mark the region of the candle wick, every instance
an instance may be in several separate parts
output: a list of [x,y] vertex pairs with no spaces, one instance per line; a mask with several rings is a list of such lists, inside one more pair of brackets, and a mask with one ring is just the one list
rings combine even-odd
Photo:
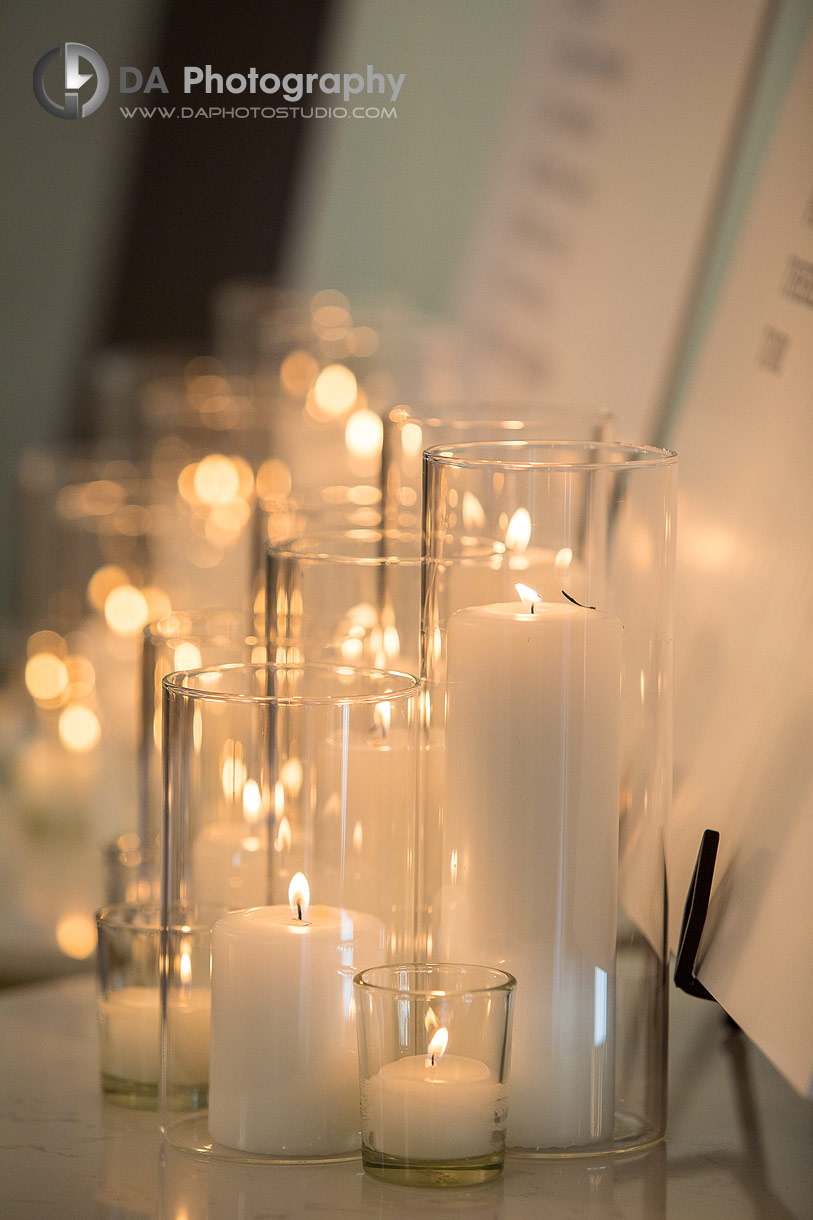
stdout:
[[434,1052],[431,1056],[431,1066],[434,1067],[435,1063],[435,1057]]
[[301,902],[297,899],[297,917],[300,922],[302,921],[302,909]]
[[533,615],[535,612],[535,603],[531,601],[530,609],[530,613]]
[[587,608],[593,610],[597,608],[593,605],[586,605],[577,601],[576,599],[563,590],[561,590],[562,593],[568,601],[582,608]]

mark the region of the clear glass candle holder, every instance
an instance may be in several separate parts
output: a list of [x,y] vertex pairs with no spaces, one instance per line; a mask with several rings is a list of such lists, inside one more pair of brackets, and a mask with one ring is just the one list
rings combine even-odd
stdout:
[[517,443],[443,445],[425,454],[425,563],[422,648],[427,749],[421,841],[421,950],[427,957],[495,963],[518,977],[509,1146],[531,1154],[558,1154],[642,1146],[664,1135],[666,1109],[667,947],[664,833],[671,792],[672,623],[676,457],[667,451],[591,442]]
[[421,562],[420,533],[366,528],[315,532],[268,547],[266,604],[270,609],[267,618],[270,639],[302,640],[307,660],[314,648],[318,658],[346,664],[393,668],[416,674],[419,668]]
[[102,1092],[108,1101],[121,1106],[143,1109],[157,1109],[161,1056],[161,1006],[160,973],[162,927],[166,926],[166,943],[173,973],[178,981],[169,1002],[172,1011],[170,1056],[171,1068],[166,1081],[166,1103],[171,1110],[194,1110],[206,1105],[209,1073],[209,1036],[210,1014],[209,965],[212,924],[224,911],[175,906],[168,910],[164,926],[159,903],[123,903],[104,907],[96,915],[98,941],[97,962],[98,1000]]
[[511,1039],[511,1022],[515,980],[509,973],[485,967],[443,963],[381,966],[363,971],[354,978],[358,1029],[363,1166],[369,1174],[386,1182],[420,1186],[468,1186],[487,1181],[500,1173],[504,1163]]
[[[416,785],[419,682],[402,673],[323,665],[237,665],[172,674],[164,679],[165,786],[163,897],[167,907],[180,900],[224,905],[232,911],[215,927],[212,955],[212,1042],[208,1121],[166,1122],[169,1138],[182,1147],[239,1159],[322,1159],[352,1154],[358,1147],[357,1064],[351,978],[358,969],[404,954],[414,937]],[[167,958],[166,1044],[174,1046],[172,998],[181,982]],[[173,1065],[170,1053],[165,1072],[171,1080]]]
[[572,410],[565,407],[541,404],[467,401],[423,407],[400,405],[387,412],[384,418],[382,477],[384,520],[389,527],[420,528],[422,505],[422,453],[437,446],[479,442],[519,441],[532,442],[567,439],[607,442],[613,439],[615,419],[609,412]]
[[259,663],[267,659],[264,629],[257,635],[253,615],[239,610],[213,609],[172,612],[144,626],[141,660],[141,720],[139,754],[139,835],[144,853],[144,872],[149,878],[151,865],[160,878],[160,841],[162,822],[163,679],[168,673],[230,663]]

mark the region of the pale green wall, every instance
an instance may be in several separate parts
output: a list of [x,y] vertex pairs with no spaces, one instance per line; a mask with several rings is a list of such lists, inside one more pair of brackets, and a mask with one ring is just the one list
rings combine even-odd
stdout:
[[378,71],[408,74],[396,104],[398,118],[391,120],[354,119],[314,121],[311,173],[302,181],[300,227],[290,262],[290,275],[310,285],[399,291],[428,311],[443,310],[448,302],[473,217],[537,3],[532,0],[345,0],[338,9],[333,38],[324,55],[324,70],[363,71],[371,63]]
[[[69,6],[53,0],[5,5],[0,30],[0,78],[3,82],[4,110],[0,136],[0,279],[3,364],[0,404],[0,619],[12,609],[12,553],[15,524],[15,482],[19,459],[26,446],[51,444],[66,435],[76,375],[94,331],[97,311],[106,286],[106,272],[120,221],[126,214],[126,189],[139,135],[139,124],[122,122],[115,100],[108,99],[94,115],[79,121],[65,121],[47,114],[35,100],[32,85],[32,69],[44,52],[66,41],[85,42],[100,53],[114,74],[119,63],[145,62],[160,12],[159,0],[74,0]],[[116,77],[111,75],[111,95],[116,99]]]

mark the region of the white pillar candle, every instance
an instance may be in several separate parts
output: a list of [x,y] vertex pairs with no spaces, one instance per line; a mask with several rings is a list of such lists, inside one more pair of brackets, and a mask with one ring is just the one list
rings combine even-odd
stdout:
[[194,900],[200,905],[239,908],[263,905],[268,898],[268,835],[265,827],[244,821],[211,823],[203,828],[195,838],[192,850],[192,880]]
[[306,884],[300,874],[292,883],[290,904],[229,913],[214,926],[212,949],[212,1024],[208,1129],[214,1141],[249,1152],[288,1157],[328,1155],[350,1151],[359,1146],[358,1071],[352,978],[359,969],[383,962],[384,927],[380,920],[358,911],[321,906],[308,907]]
[[[157,1086],[159,1080],[160,1000],[158,987],[128,986],[110,992],[99,1001],[101,1068],[103,1075],[127,1082]],[[168,1021],[172,1042],[171,1060],[173,1067],[171,1085],[199,1085],[207,1082],[209,1069],[210,994],[206,988],[181,989],[182,994],[170,994]]]
[[378,1152],[408,1162],[454,1162],[488,1155],[503,1144],[507,1093],[486,1063],[473,1058],[440,1052],[431,1055],[433,1042],[447,1030],[441,1028],[436,1034],[426,1055],[404,1057],[384,1065],[379,1072],[362,1084],[361,1097],[363,1135],[366,1145]]
[[538,602],[530,589],[522,602],[471,607],[450,616],[448,629],[446,769],[439,958],[500,966],[517,976],[508,1145],[533,1148],[568,1147],[604,1140],[612,1133],[614,1105],[614,975],[617,890],[621,623],[598,610],[568,603]]

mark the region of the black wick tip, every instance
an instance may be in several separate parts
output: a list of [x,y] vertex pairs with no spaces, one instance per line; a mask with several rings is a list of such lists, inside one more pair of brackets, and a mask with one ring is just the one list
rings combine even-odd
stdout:
[[561,590],[562,593],[568,601],[580,607],[581,608],[585,608],[594,610],[597,608],[593,605],[585,605],[579,602],[565,591]]
[[299,921],[302,921],[302,909],[301,902],[297,900],[297,917]]

